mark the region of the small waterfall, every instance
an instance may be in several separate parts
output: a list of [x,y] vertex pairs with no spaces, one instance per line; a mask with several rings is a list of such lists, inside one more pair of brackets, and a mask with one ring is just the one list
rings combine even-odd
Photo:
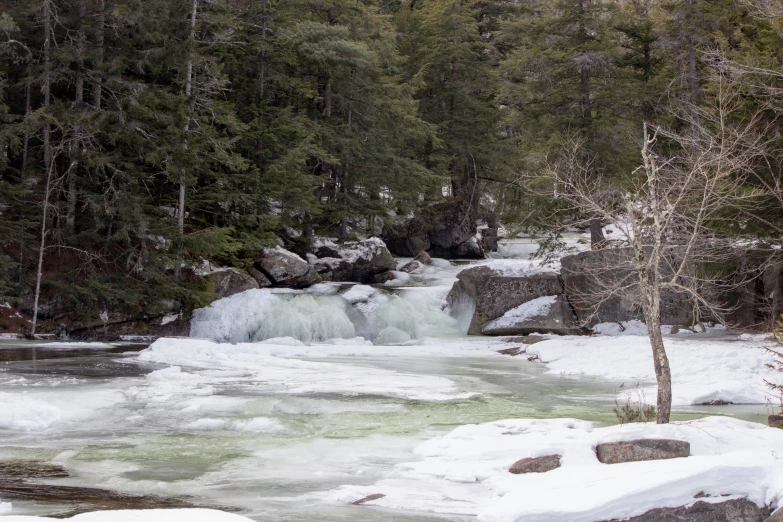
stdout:
[[190,331],[191,337],[205,338],[221,342],[256,342],[278,337],[292,337],[305,343],[320,342],[337,338],[350,339],[360,336],[379,344],[401,344],[427,337],[459,336],[458,321],[441,311],[442,295],[424,288],[402,291],[399,295],[383,290],[357,285],[340,295],[311,295],[303,292],[275,293],[267,289],[251,290],[216,301],[207,307],[194,311]]

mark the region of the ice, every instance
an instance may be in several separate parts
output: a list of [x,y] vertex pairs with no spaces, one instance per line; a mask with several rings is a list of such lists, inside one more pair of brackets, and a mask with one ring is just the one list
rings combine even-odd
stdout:
[[482,330],[489,330],[513,327],[524,321],[534,317],[545,316],[549,313],[551,306],[555,304],[558,296],[543,296],[524,303],[523,304],[508,311],[502,316],[484,325]]
[[266,339],[281,337],[291,337],[305,342],[320,341],[333,338],[351,338],[355,336],[355,329],[345,312],[345,303],[342,298],[330,296],[315,296],[304,294],[275,294],[265,288],[260,290],[249,290],[214,302],[208,307],[194,310],[190,333],[191,337],[202,338],[225,342],[236,342],[259,341]]
[[4,518],[2,522],[39,522],[48,521],[57,522],[62,520],[76,522],[253,522],[248,518],[240,515],[209,509],[152,509],[148,510],[129,510],[97,511],[79,514],[67,519],[29,516],[9,516]]
[[244,380],[253,385],[259,392],[295,394],[332,393],[346,395],[358,394],[388,396],[427,401],[440,401],[471,397],[472,393],[461,392],[451,380],[436,376],[407,374],[386,370],[359,367],[345,364],[305,361],[278,357],[264,354],[264,348],[271,345],[251,344],[220,344],[203,340],[162,338],[137,356],[140,361],[180,365],[198,369],[198,372],[185,372],[177,366],[151,373],[147,380],[160,383],[159,390],[133,390],[134,397],[142,396],[149,401],[171,401],[172,397],[187,390],[194,394],[196,390],[205,395],[211,395],[213,391],[210,385],[226,381]]
[[405,332],[395,327],[390,326],[381,330],[380,332],[375,340],[375,344],[386,345],[404,344],[411,340],[411,337]]
[[376,292],[374,288],[364,285],[354,285],[346,292],[342,296],[343,299],[352,304],[359,302],[364,302],[369,300]]
[[25,432],[39,432],[47,430],[57,423],[62,422],[79,422],[96,415],[100,415],[102,409],[110,407],[124,400],[124,396],[117,390],[103,390],[99,393],[95,393],[89,390],[78,391],[76,395],[59,391],[40,391],[30,392],[26,391],[12,393],[0,392],[0,430],[5,430]]
[[[673,404],[678,405],[702,404],[719,401],[741,404],[765,404],[770,398],[764,379],[777,382],[778,376],[765,366],[773,360],[760,342],[706,339],[690,336],[685,338],[666,338],[665,343],[672,373]],[[652,352],[647,336],[603,336],[589,337],[566,337],[543,341],[528,348],[528,354],[536,355],[547,365],[549,373],[569,375],[589,375],[617,381],[630,385],[636,382],[646,385],[655,382]],[[656,397],[655,388],[647,388],[645,395],[651,400]]]
[[275,419],[266,417],[255,417],[257,418],[244,419],[202,418],[185,425],[183,429],[197,431],[210,431],[231,430],[244,432],[263,433],[275,433],[283,430],[284,428],[280,422]]
[[6,515],[10,515],[12,512],[12,504],[9,502],[4,502],[0,501],[0,516]]
[[[370,486],[344,486],[323,495],[329,501],[346,502],[378,492],[387,496],[370,503],[381,507],[434,513],[471,515],[488,522],[588,522],[637,516],[655,508],[688,505],[698,496],[711,503],[743,496],[760,505],[779,503],[783,489],[783,469],[778,465],[776,454],[783,443],[783,431],[758,424],[722,417],[711,417],[694,421],[666,425],[636,424],[599,428],[588,422],[571,419],[536,420],[513,419],[459,427],[447,435],[431,439],[415,449],[418,461],[396,465],[394,473]],[[687,458],[608,465],[602,464],[596,459],[595,446],[599,443],[641,438],[666,438],[690,441],[692,455]],[[507,471],[516,460],[550,454],[562,454],[561,468],[549,472],[514,475]]]
[[411,279],[411,275],[405,272],[397,271],[392,271],[393,276],[394,274],[394,279],[384,282],[382,286],[391,287],[397,287],[406,285]]

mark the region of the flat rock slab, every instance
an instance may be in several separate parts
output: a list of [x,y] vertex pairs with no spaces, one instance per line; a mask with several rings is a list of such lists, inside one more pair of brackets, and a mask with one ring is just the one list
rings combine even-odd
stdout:
[[561,463],[561,455],[549,455],[535,458],[527,458],[519,460],[510,467],[509,472],[513,474],[540,473],[551,471],[560,467]]
[[636,440],[604,443],[598,444],[596,451],[599,462],[607,464],[612,464],[641,461],[659,460],[688,457],[690,453],[690,442],[668,439],[640,439]]
[[[627,519],[623,519],[623,522],[764,522],[769,510],[765,508],[760,508],[753,503],[746,499],[734,499],[719,503],[711,503],[699,501],[690,506],[686,506],[671,508],[663,508],[655,509],[641,515]],[[621,522],[618,519],[602,522]]]

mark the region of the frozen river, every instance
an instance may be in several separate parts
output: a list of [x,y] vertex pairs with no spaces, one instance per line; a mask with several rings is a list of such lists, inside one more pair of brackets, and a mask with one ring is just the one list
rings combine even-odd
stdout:
[[[500,355],[497,350],[523,345],[496,339],[460,336],[448,318],[435,320],[424,318],[442,337],[427,336],[400,346],[377,346],[356,341],[300,344],[213,345],[192,339],[138,354],[147,346],[128,343],[92,344],[0,341],[0,461],[21,460],[52,461],[65,467],[70,477],[47,479],[50,484],[105,488],[125,493],[194,497],[195,503],[231,507],[252,519],[284,521],[432,520],[424,515],[327,501],[328,493],[341,485],[371,485],[395,474],[395,465],[417,459],[412,450],[421,443],[461,425],[511,418],[578,418],[612,425],[619,381],[546,373],[547,366],[523,356]],[[677,420],[721,413],[763,423],[768,409],[760,406],[684,406],[675,408]],[[410,323],[410,334],[421,328],[421,298],[389,308],[388,319],[401,328]],[[68,504],[13,500],[13,514],[47,515],[68,512]],[[459,267],[445,268],[407,293],[433,288],[430,298],[442,299]],[[506,251],[522,257],[531,251],[523,244],[505,245]],[[283,305],[289,314],[297,311],[292,296]],[[441,513],[438,517],[461,521],[460,515]],[[317,303],[328,311],[332,301],[324,300]],[[0,500],[5,500],[0,481]]]

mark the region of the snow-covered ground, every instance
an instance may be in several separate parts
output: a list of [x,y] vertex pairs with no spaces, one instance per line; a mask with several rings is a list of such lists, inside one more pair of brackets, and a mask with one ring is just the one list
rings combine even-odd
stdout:
[[[512,419],[459,427],[446,435],[433,438],[413,450],[418,460],[397,465],[391,476],[368,486],[343,486],[322,496],[332,502],[348,502],[374,494],[386,495],[367,504],[388,508],[454,515],[477,516],[478,520],[497,522],[590,522],[638,516],[654,508],[689,505],[698,498],[708,502],[720,502],[743,496],[759,505],[777,505],[783,494],[783,469],[778,461],[783,447],[783,431],[726,417],[711,417],[694,421],[666,425],[644,424],[604,427],[573,419],[530,420]],[[606,465],[599,462],[595,450],[596,444],[642,438],[666,438],[691,442],[690,457],[665,460]],[[544,473],[513,475],[507,470],[517,459],[561,454],[561,468]]]
[[[693,405],[723,402],[738,404],[762,404],[776,400],[770,393],[764,381],[778,381],[780,376],[765,366],[772,362],[772,356],[764,349],[769,343],[755,337],[748,339],[717,338],[702,334],[666,336],[665,342],[672,375],[674,405]],[[572,337],[554,338],[531,346],[527,353],[538,356],[547,366],[549,373],[572,376],[587,375],[622,383],[626,388],[634,388],[637,382],[641,384],[642,399],[654,404],[656,396],[655,379],[652,354],[648,338],[640,329],[628,328],[625,335],[598,335],[590,337]]]

